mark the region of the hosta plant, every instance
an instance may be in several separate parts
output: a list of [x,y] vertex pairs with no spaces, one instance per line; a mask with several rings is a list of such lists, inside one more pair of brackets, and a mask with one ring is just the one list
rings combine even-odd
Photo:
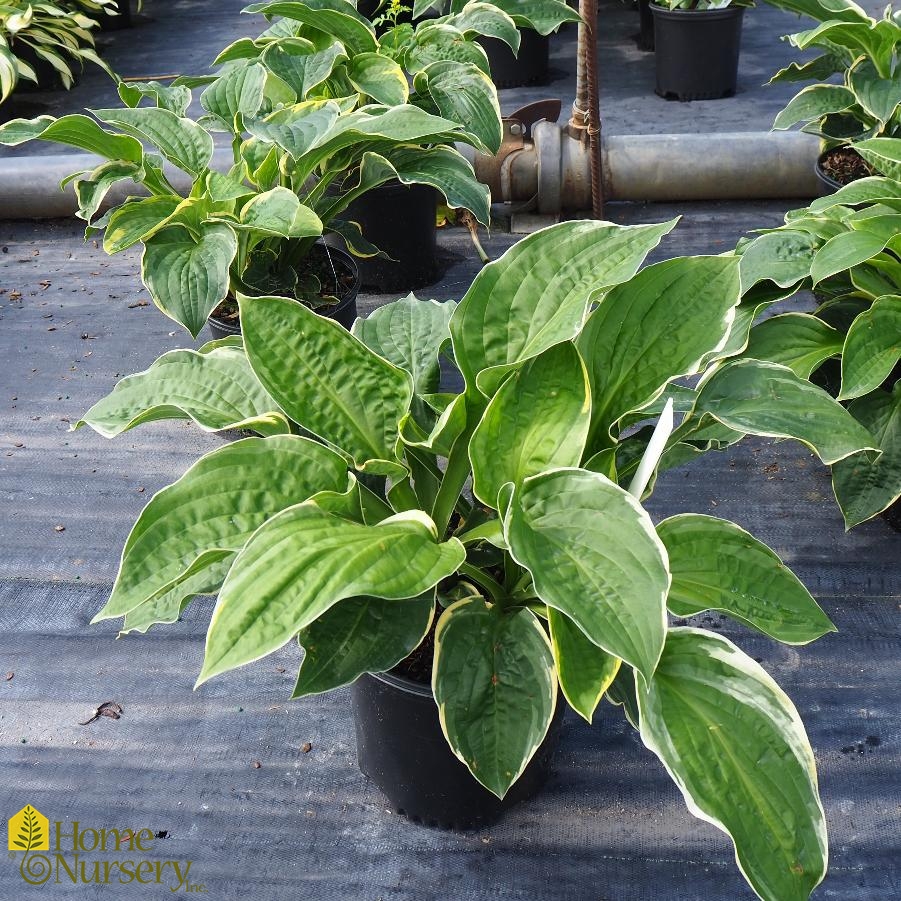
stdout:
[[[720,634],[669,625],[668,612],[680,617],[715,608],[779,641],[802,645],[834,629],[808,592],[772,551],[730,521],[688,513],[654,524],[642,505],[658,471],[743,432],[798,438],[829,463],[875,445],[871,435],[825,392],[773,362],[724,361],[746,338],[750,320],[740,306],[739,261],[735,256],[679,258],[636,270],[675,222],[629,227],[582,220],[560,224],[530,236],[483,269],[459,304],[403,298],[357,322],[352,334],[283,297],[240,298],[244,338],[166,353],[146,371],[124,379],[79,422],[109,437],[153,419],[182,417],[209,431],[244,426],[260,434],[214,450],[149,502],[128,538],[112,594],[96,619],[124,617],[125,632],[174,621],[196,594],[218,593],[198,685],[296,641],[305,649],[294,697],[347,685],[365,671],[387,671],[406,658],[434,627],[433,691],[447,743],[480,782],[500,798],[517,779],[543,739],[557,704],[566,702],[589,722],[603,696],[624,704],[644,743],[661,758],[694,812],[731,835],[741,870],[759,896],[777,901],[806,897],[826,872],[826,834],[811,750],[796,709],[761,666]],[[464,388],[450,394],[439,386],[439,357],[455,360]],[[676,388],[672,380],[710,368],[699,389]],[[673,431],[673,408],[688,410]]]
[[430,21],[442,30],[448,27],[465,32],[473,31],[479,35],[496,38],[508,43],[516,53],[519,47],[519,36],[513,37],[505,20],[499,19],[486,6],[503,13],[519,29],[531,29],[544,37],[556,31],[566,22],[578,22],[580,17],[564,0],[413,0],[413,16],[417,18],[431,11],[444,14]]
[[[742,279],[749,291],[758,291],[766,280],[785,298],[802,289],[813,289],[820,301],[812,314],[796,312],[775,316],[752,327],[745,356],[787,364],[798,375],[824,385],[876,438],[882,454],[862,452],[832,464],[833,488],[848,529],[894,506],[901,495],[901,389],[898,385],[898,363],[901,358],[901,181],[883,176],[863,178],[829,196],[818,199],[807,208],[790,212],[781,228],[767,230],[740,248]],[[901,172],[901,140],[881,138],[857,145],[876,170]]]
[[[199,99],[205,113],[198,122],[187,115],[192,93],[188,84],[120,83],[119,92],[125,106],[58,118],[16,119],[0,126],[0,144],[17,145],[37,138],[93,152],[104,161],[95,169],[71,175],[79,203],[78,215],[89,223],[87,234],[103,229],[103,248],[110,254],[143,243],[142,279],[157,307],[196,336],[213,310],[229,295],[278,293],[315,305],[322,303],[323,283],[307,264],[312,247],[326,231],[339,232],[353,251],[363,255],[378,252],[343,215],[352,200],[388,180],[433,185],[451,206],[469,210],[486,226],[489,219],[488,189],[477,182],[471,166],[450,142],[474,140],[455,123],[407,103],[358,105],[358,96],[310,100],[301,92],[311,85],[302,79],[293,87],[258,63],[228,69],[208,81]],[[122,181],[139,184],[149,196],[128,198],[95,219],[111,186]],[[217,167],[213,157],[215,130],[231,133],[231,159]],[[175,188],[166,164],[182,171],[190,183],[185,191]],[[343,186],[339,194],[329,192],[335,183]],[[344,54],[336,42],[333,55]]]

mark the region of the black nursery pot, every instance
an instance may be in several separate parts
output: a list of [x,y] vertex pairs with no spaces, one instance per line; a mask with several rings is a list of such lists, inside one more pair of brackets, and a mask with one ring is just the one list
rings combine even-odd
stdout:
[[639,50],[652,53],[655,49],[654,18],[651,9],[651,0],[638,0],[638,6],[640,22],[640,30],[637,41],[637,46]]
[[819,155],[814,166],[814,171],[818,179],[826,188],[828,193],[833,193],[840,189],[843,185],[836,179],[823,170],[823,160],[832,150],[826,150]]
[[362,285],[380,292],[411,290],[432,283],[438,274],[436,219],[438,194],[431,186],[418,184],[406,186],[392,181],[367,192],[349,206],[343,217],[359,224],[365,239],[379,248],[389,259],[383,257],[357,258]]
[[540,35],[532,29],[520,29],[521,42],[518,55],[504,42],[496,38],[482,37],[477,38],[477,42],[482,46],[488,57],[492,79],[497,88],[509,88],[533,85],[546,84],[549,79],[549,37]]
[[[318,242],[311,250],[311,254],[330,255],[333,265],[353,277],[353,284],[340,296],[337,304],[319,307],[315,312],[336,321],[349,331],[357,317],[357,296],[360,286],[359,272],[352,256],[339,248],[330,247]],[[218,319],[211,314],[207,320],[210,331],[214,339],[221,339],[241,334],[240,323]]]
[[717,99],[733,96],[736,92],[741,33],[744,8],[732,6],[717,10],[668,10],[652,3],[651,10],[654,17],[656,58],[656,93],[664,98],[684,101]]
[[351,689],[359,767],[384,793],[397,813],[428,826],[460,830],[477,828],[493,823],[514,805],[535,796],[550,775],[552,758],[559,741],[564,705],[559,702],[546,737],[520,778],[502,801],[478,783],[450,749],[440,727],[437,708],[430,687],[388,673],[377,675],[362,675]]

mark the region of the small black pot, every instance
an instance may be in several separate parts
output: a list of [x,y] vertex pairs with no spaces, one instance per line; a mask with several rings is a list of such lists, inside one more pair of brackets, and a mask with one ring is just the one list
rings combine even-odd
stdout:
[[[353,274],[354,283],[339,300],[338,304],[317,308],[316,313],[334,320],[350,331],[357,316],[357,296],[360,286],[359,272],[352,256],[339,248],[330,247],[318,242],[312,249],[311,254],[322,254],[329,253],[336,268],[340,267]],[[240,323],[217,319],[211,314],[207,320],[210,331],[214,339],[221,339],[241,334]]]
[[547,780],[561,731],[564,703],[560,700],[546,737],[520,778],[501,800],[478,783],[450,749],[441,730],[435,701],[430,687],[388,673],[377,675],[362,675],[351,688],[359,767],[384,793],[397,813],[428,826],[461,830],[478,828],[495,822],[512,806],[535,795]]
[[637,37],[637,48],[642,51],[647,52],[653,52],[655,49],[654,18],[651,9],[651,0],[638,0],[638,7],[640,22],[640,31]]
[[814,168],[815,173],[819,181],[828,189],[826,193],[834,193],[842,187],[842,184],[824,171],[822,167],[823,160],[830,150],[826,150],[819,155],[816,161]]
[[431,186],[418,184],[406,186],[393,181],[367,192],[352,203],[342,216],[346,219],[360,224],[364,238],[376,246],[391,259],[376,257],[356,259],[363,285],[379,292],[407,291],[433,283],[439,274],[436,221],[438,194]]
[[116,8],[118,15],[97,14],[100,24],[101,31],[114,31],[129,28],[133,25],[132,19],[131,0],[116,0]]
[[521,41],[518,55],[504,42],[496,38],[482,37],[477,38],[477,42],[482,46],[488,57],[492,79],[497,88],[509,88],[545,84],[549,81],[549,37],[540,35],[532,29],[520,29]]
[[744,8],[732,6],[716,10],[670,10],[652,3],[651,10],[654,17],[656,57],[656,93],[664,98],[684,101],[717,99],[733,96],[736,92],[741,33]]

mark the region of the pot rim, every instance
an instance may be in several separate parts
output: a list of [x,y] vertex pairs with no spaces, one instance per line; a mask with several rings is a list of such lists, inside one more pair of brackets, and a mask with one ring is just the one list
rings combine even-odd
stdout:
[[662,18],[683,19],[703,18],[709,20],[735,18],[741,17],[747,7],[732,5],[722,9],[695,10],[674,10],[668,9],[650,0],[650,8],[653,14]]
[[[846,185],[831,177],[822,167],[822,163],[826,156],[833,151],[841,149],[854,150],[853,144],[842,144],[822,150],[818,156],[814,164],[814,170],[817,177],[826,184],[836,190],[842,189]],[[846,184],[851,184],[851,181]]]
[[362,673],[381,682],[406,693],[428,698],[434,699],[434,695],[430,685],[426,685],[408,678],[391,672],[373,673]]

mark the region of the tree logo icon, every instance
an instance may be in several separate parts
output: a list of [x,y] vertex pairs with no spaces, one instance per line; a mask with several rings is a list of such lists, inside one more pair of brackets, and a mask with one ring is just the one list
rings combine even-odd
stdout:
[[13,851],[20,851],[49,850],[49,820],[30,805],[25,805],[21,810],[8,820],[8,850]]

